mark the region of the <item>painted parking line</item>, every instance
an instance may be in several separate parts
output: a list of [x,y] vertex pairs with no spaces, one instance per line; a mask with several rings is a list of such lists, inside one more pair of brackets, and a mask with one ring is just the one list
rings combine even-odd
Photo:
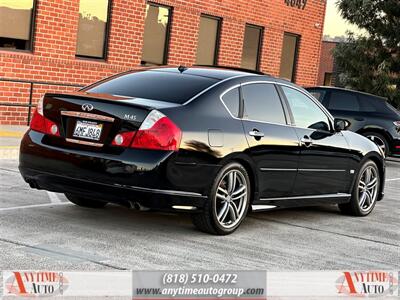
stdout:
[[386,182],[397,181],[399,181],[400,179],[400,178],[393,178],[391,179],[386,179]]
[[50,199],[51,203],[60,203],[62,202],[59,198],[56,193],[52,192],[47,192],[48,195]]
[[19,138],[23,136],[25,132],[17,131],[1,130],[0,131],[0,137],[12,137]]
[[42,207],[48,207],[66,205],[72,205],[72,203],[68,202],[61,202],[59,203],[50,203],[31,205],[22,206],[12,207],[0,208],[0,212],[5,211],[9,211],[21,209],[35,208]]

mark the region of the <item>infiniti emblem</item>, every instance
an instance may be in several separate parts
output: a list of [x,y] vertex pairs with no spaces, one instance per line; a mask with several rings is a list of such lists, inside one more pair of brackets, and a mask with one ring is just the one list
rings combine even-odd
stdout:
[[85,111],[92,111],[93,109],[94,108],[92,104],[86,103],[82,105],[82,110]]

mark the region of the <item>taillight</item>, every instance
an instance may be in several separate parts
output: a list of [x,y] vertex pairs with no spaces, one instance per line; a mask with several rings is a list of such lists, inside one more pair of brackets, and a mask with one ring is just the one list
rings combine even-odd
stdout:
[[42,133],[51,135],[60,136],[59,128],[58,128],[57,124],[43,116],[43,97],[38,103],[37,107],[33,114],[32,119],[30,123],[30,127],[31,129]]
[[160,112],[156,110],[152,110],[146,118],[141,125],[134,138],[131,147],[134,148],[146,149],[163,150],[168,150],[177,151],[179,148],[181,140],[182,132],[170,119]]

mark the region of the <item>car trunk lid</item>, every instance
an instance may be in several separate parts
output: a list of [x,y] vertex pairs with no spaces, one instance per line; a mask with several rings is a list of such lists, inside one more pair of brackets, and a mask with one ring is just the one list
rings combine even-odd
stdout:
[[44,117],[55,123],[58,127],[59,131],[59,136],[47,137],[48,143],[53,143],[62,146],[77,148],[106,148],[111,145],[114,138],[117,134],[125,132],[133,132],[138,130],[148,114],[154,109],[159,109],[180,105],[177,104],[154,100],[138,98],[131,98],[120,96],[114,96],[106,94],[94,94],[81,92],[66,94],[46,94],[43,99],[43,111]]

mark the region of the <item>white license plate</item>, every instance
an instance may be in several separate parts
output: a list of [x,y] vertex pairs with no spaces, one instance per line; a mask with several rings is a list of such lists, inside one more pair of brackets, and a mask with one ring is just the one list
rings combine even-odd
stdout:
[[73,137],[75,137],[87,139],[94,140],[98,141],[100,138],[102,130],[103,124],[99,124],[95,122],[87,121],[81,120],[83,121],[77,120],[76,125],[73,133]]

